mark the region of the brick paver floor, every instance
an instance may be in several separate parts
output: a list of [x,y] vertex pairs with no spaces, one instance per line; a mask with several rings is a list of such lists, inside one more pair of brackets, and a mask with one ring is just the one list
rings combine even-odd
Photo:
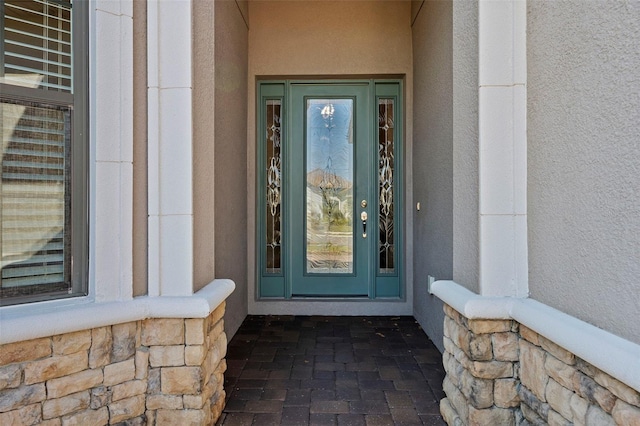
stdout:
[[256,425],[260,426],[277,425],[445,425],[439,413],[439,400],[444,397],[442,386],[444,375],[440,354],[413,317],[334,317],[312,316],[248,316],[229,344],[227,356],[228,369],[225,375],[226,407],[217,425]]

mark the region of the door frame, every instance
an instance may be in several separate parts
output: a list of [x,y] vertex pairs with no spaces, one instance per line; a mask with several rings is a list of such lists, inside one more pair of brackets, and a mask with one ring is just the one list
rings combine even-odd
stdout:
[[[256,173],[255,240],[255,297],[256,301],[277,300],[391,300],[400,301],[406,299],[405,267],[406,257],[405,236],[406,220],[404,207],[405,181],[406,174],[404,156],[405,149],[404,124],[406,119],[404,109],[404,83],[402,78],[362,79],[275,79],[261,78],[256,81],[256,160],[255,169]],[[315,296],[293,297],[292,292],[291,278],[287,272],[291,256],[288,236],[283,234],[286,228],[281,227],[281,260],[279,272],[267,272],[265,266],[265,218],[267,213],[266,192],[266,131],[265,107],[267,100],[280,102],[283,120],[280,130],[281,134],[281,194],[285,194],[281,201],[280,219],[282,226],[289,212],[288,197],[289,186],[288,181],[287,140],[291,127],[286,118],[290,116],[288,109],[291,98],[290,90],[292,85],[355,85],[367,85],[369,92],[369,104],[366,108],[372,113],[369,143],[377,143],[378,128],[377,112],[379,99],[392,99],[394,103],[395,118],[394,143],[394,168],[393,187],[395,267],[393,273],[380,273],[377,244],[371,244],[371,277],[368,284],[368,294],[363,297],[337,297]],[[378,185],[378,150],[373,147],[372,152],[374,156],[369,165],[373,178],[371,191],[376,195],[369,201],[379,207],[380,192]],[[372,238],[378,236],[378,207],[368,211],[375,213],[375,228],[372,225],[374,220],[369,220],[368,229]]]

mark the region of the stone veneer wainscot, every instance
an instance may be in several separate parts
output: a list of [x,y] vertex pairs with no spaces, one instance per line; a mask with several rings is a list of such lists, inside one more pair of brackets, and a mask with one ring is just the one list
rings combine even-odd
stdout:
[[227,341],[223,326],[224,302],[205,318],[158,318],[135,321],[2,345],[0,349],[0,425],[104,425],[125,422],[129,425],[181,425],[185,424],[204,425],[214,424],[224,407],[225,395],[223,387]]
[[448,425],[629,425],[640,426],[640,394],[636,391],[573,354],[514,320],[496,320],[468,319],[450,306],[445,304],[444,345],[443,363],[447,374],[443,386],[447,397],[441,401],[441,412]]

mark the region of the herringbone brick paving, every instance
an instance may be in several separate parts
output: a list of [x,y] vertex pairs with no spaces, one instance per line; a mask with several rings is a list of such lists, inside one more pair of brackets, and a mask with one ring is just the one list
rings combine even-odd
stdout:
[[248,425],[266,426],[271,425],[364,425],[368,426],[397,425],[445,425],[439,413],[439,400],[444,397],[442,386],[444,374],[440,353],[412,317],[248,316],[229,344],[227,356],[228,369],[225,375],[226,406],[217,425],[223,426]]

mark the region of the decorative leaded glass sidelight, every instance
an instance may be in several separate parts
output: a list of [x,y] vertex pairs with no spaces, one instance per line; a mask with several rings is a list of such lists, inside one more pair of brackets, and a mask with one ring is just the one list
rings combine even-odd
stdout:
[[282,247],[281,243],[282,237],[282,218],[281,214],[282,208],[282,169],[281,120],[282,100],[267,100],[265,105],[266,141],[266,235],[265,260],[266,272],[272,274],[278,274],[282,272],[281,267]]
[[394,152],[394,139],[395,133],[394,118],[394,99],[379,98],[378,103],[378,162],[379,200],[379,273],[395,273],[395,247],[394,224],[394,173],[395,169]]

